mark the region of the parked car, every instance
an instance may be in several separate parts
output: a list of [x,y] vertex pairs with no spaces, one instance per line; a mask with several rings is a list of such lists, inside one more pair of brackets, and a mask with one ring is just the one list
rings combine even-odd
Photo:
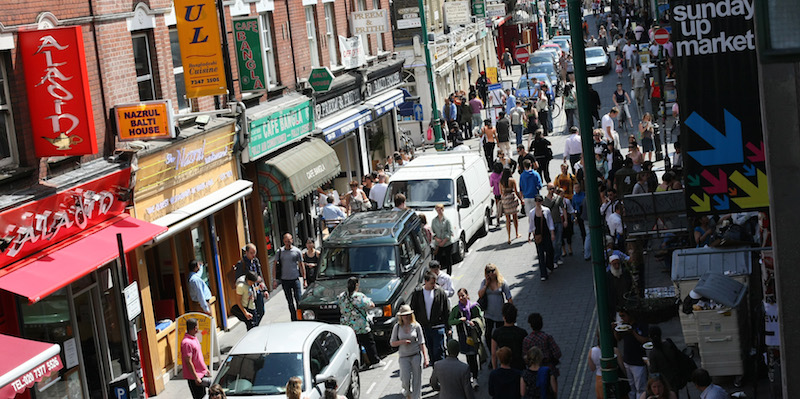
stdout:
[[551,59],[552,57],[552,62],[557,64],[559,60],[559,56],[556,50],[552,48],[541,48],[534,52],[534,54],[545,54],[550,55]]
[[610,72],[611,68],[611,62],[609,57],[605,50],[601,47],[596,46],[586,48],[585,50],[587,73],[590,74],[599,74],[604,75]]
[[451,222],[457,242],[453,246],[453,262],[459,262],[464,258],[468,242],[478,235],[485,235],[488,231],[491,215],[493,196],[489,183],[485,158],[480,152],[441,153],[427,154],[413,160],[393,174],[386,193],[384,207],[391,207],[394,194],[403,193],[406,197],[406,206],[415,211],[424,213],[430,222],[437,216],[433,206],[439,203],[444,204],[444,216]]
[[557,62],[553,62],[552,55],[551,53],[535,53],[530,56],[528,63],[528,67],[533,65],[546,63],[547,64],[552,65],[554,70],[559,71],[559,65]]
[[336,227],[322,246],[319,265],[316,269],[316,281],[304,290],[298,308],[298,318],[302,320],[313,320],[336,324],[340,323],[340,313],[336,297],[347,290],[347,279],[352,276],[360,276],[360,291],[370,298],[376,305],[367,312],[373,317],[373,331],[376,337],[388,340],[396,319],[396,313],[400,305],[409,303],[412,292],[422,281],[431,259],[431,248],[424,235],[419,217],[412,211],[379,210],[372,212],[362,212],[353,214]]
[[[546,63],[531,65],[528,68],[528,74],[542,74],[547,77],[546,81],[551,88],[557,88],[560,84],[559,77],[555,69],[552,64]],[[538,75],[536,79],[539,79]]]
[[540,49],[550,49],[554,50],[559,58],[560,58],[562,53],[562,49],[559,44],[553,43],[548,43],[541,46]]
[[313,322],[285,322],[256,327],[251,330],[232,348],[216,376],[213,383],[221,385],[227,397],[270,398],[284,398],[286,384],[291,377],[299,377],[302,381],[303,398],[318,399],[323,397],[325,379],[333,377],[338,383],[338,393],[352,399],[358,399],[360,395],[359,365],[361,354],[354,330],[349,327]]
[[538,83],[535,83],[533,78],[536,76],[529,76],[523,75],[518,82],[515,93],[518,100],[523,101],[523,103],[529,99],[538,86]]
[[552,38],[551,42],[560,46],[562,51],[566,53],[569,53],[571,49],[570,42],[568,39],[564,38]]

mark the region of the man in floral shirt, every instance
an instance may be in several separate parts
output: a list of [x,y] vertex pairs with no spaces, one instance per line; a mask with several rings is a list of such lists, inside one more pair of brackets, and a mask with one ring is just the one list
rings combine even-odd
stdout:
[[367,317],[369,309],[376,307],[371,299],[364,294],[358,291],[359,287],[359,279],[356,277],[349,277],[347,284],[347,291],[340,294],[337,298],[337,302],[340,312],[340,324],[346,326],[350,326],[356,334],[359,345],[363,346],[370,362],[369,368],[386,366],[385,364],[378,356],[374,339],[369,322]]

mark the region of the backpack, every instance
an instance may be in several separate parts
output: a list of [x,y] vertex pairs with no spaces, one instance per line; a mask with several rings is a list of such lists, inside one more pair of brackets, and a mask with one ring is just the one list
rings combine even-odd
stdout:
[[668,360],[678,371],[676,378],[677,387],[672,388],[678,390],[686,386],[691,377],[692,372],[697,368],[697,366],[693,359],[677,348],[674,342],[669,337],[663,342],[664,353]]

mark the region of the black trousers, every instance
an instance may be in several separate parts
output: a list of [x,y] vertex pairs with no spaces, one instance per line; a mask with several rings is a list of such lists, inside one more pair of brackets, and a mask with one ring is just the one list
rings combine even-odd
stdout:
[[381,362],[377,352],[376,346],[372,332],[361,334],[357,334],[357,341],[359,345],[364,346],[367,357],[369,358],[370,364],[375,364]]
[[446,246],[438,248],[438,250],[435,257],[437,261],[439,261],[442,269],[446,271],[450,275],[452,275],[452,266],[453,262],[452,257],[453,244],[451,244]]
[[203,386],[196,383],[196,381],[192,380],[187,380],[191,394],[193,399],[203,399],[206,393],[206,388]]
[[487,162],[488,167],[491,171],[493,164],[493,155],[496,144],[497,143],[491,142],[487,142],[485,143],[484,144],[484,151]]

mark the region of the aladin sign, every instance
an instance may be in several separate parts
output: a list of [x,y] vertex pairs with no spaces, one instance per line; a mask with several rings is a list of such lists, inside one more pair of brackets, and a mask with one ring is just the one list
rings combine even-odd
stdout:
[[86,63],[82,31],[80,26],[73,26],[45,30],[19,31],[19,47],[25,78],[25,85],[34,140],[36,157],[91,155],[98,151]]

